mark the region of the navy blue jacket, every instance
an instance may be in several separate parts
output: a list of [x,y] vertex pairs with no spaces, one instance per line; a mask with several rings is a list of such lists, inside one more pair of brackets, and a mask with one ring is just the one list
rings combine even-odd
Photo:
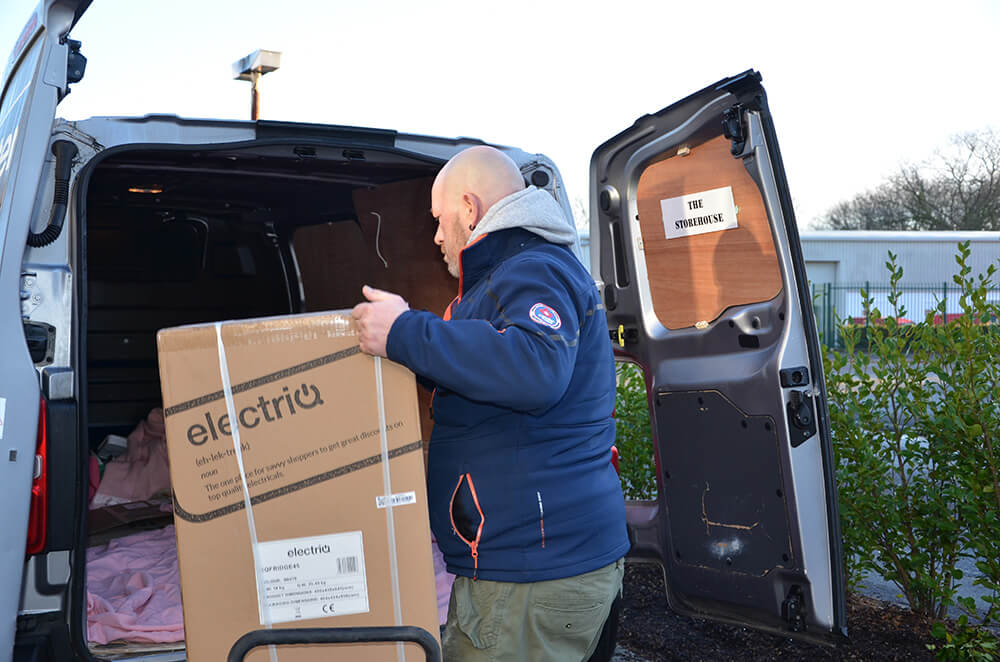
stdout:
[[434,425],[429,454],[429,508],[432,528],[451,573],[497,581],[531,582],[567,577],[598,569],[622,557],[628,549],[623,495],[610,455],[616,432],[612,417],[615,395],[614,363],[603,307],[593,280],[569,249],[549,242],[518,227],[491,233],[462,250],[459,294],[442,318],[425,311],[406,311],[394,322],[387,340],[387,357],[405,365],[435,386],[432,408]]

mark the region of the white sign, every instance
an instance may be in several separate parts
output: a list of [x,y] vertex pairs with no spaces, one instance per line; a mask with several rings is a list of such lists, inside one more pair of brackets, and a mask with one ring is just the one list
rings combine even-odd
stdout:
[[[403,505],[416,503],[416,495],[414,491],[403,493],[399,493],[391,495],[391,505],[394,507]],[[376,507],[383,510],[386,506],[386,498],[384,495],[376,496]]]
[[3,438],[4,432],[4,426],[6,403],[6,398],[0,397],[0,440],[4,439]]
[[660,201],[663,222],[666,238],[670,239],[737,228],[737,212],[731,187],[727,187],[666,199]]
[[264,542],[258,544],[261,578],[271,623],[277,623],[369,612],[369,605],[361,530],[343,533]]

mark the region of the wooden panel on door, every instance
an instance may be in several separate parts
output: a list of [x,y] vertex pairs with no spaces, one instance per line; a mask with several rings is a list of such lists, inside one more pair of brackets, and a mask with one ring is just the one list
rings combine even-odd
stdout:
[[[721,136],[692,147],[686,156],[675,155],[649,165],[640,176],[637,193],[640,228],[654,311],[661,323],[668,329],[679,329],[715,320],[728,308],[771,300],[781,292],[782,281],[769,223],[760,191],[740,160],[730,156],[730,141]],[[738,227],[730,229],[667,239],[661,209],[661,200],[727,187],[731,187],[737,210]]]

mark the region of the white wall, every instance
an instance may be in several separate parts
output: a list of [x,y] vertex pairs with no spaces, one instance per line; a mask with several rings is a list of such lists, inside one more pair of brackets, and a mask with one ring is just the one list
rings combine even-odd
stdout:
[[959,271],[955,258],[959,242],[969,241],[971,254],[968,262],[973,274],[985,273],[990,264],[996,264],[1000,270],[1000,232],[890,232],[833,231],[802,233],[802,251],[814,293],[821,294],[816,303],[817,320],[824,325],[826,316],[841,317],[859,317],[865,314],[859,287],[867,285],[875,307],[884,315],[889,315],[892,307],[886,292],[890,274],[885,266],[890,250],[897,256],[897,264],[903,268],[901,305],[905,310],[904,318],[916,321],[922,319],[928,310],[935,308],[939,301],[944,300],[948,314],[960,312],[960,304],[952,277]]
[[[837,284],[862,284],[866,282],[887,282],[889,278],[885,265],[890,250],[897,255],[897,261],[903,268],[903,284],[936,285],[946,282],[950,284],[957,269],[955,258],[958,242],[970,241],[971,255],[969,261],[974,273],[983,273],[989,265],[997,263],[1000,258],[1000,232],[895,232],[832,231],[801,234],[803,253],[811,279],[815,282],[827,282],[818,278],[829,270],[829,263],[836,263]],[[809,266],[824,263],[823,267],[815,269],[816,278]]]

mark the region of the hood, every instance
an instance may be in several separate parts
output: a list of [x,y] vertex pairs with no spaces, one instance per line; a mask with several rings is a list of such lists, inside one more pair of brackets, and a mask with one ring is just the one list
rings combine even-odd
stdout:
[[577,230],[572,221],[568,219],[560,206],[551,194],[534,186],[530,186],[500,200],[491,207],[476,226],[469,238],[469,245],[485,234],[513,228],[521,228],[535,234],[552,243],[563,245],[571,245],[577,241]]

